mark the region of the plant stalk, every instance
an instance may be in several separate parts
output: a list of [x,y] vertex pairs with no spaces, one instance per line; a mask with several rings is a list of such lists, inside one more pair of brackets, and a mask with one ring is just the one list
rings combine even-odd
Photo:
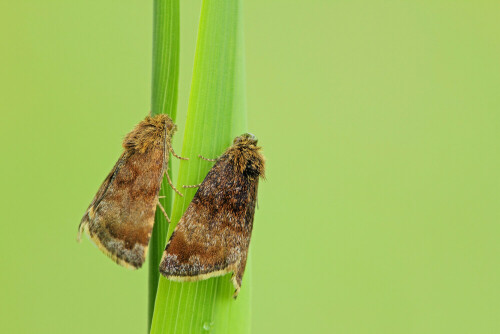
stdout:
[[[154,0],[153,15],[153,44],[152,77],[151,115],[163,114],[168,114],[175,123],[178,93],[180,38],[180,17],[179,0]],[[166,242],[168,224],[161,210],[157,210],[149,247],[148,290],[148,332],[151,325],[159,277],[159,265]],[[173,192],[165,178],[160,191],[160,196],[166,196],[160,200],[167,213],[171,217],[172,196]],[[169,161],[169,174],[172,179],[171,162]]]

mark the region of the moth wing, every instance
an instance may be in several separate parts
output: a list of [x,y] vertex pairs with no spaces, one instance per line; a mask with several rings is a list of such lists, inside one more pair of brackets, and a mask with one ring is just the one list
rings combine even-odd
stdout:
[[157,146],[143,152],[126,150],[122,155],[104,181],[83,217],[79,226],[79,238],[82,231],[86,231],[95,244],[108,256],[117,263],[123,266],[131,268],[140,268],[144,262],[154,222],[154,217],[164,170],[164,148]]
[[176,281],[197,281],[233,272],[232,280],[236,289],[235,297],[241,285],[241,280],[244,271],[253,222],[257,184],[258,180],[252,183],[244,174],[235,172],[232,165],[221,158],[207,175],[175,229],[166,246],[160,266],[160,272],[169,279]]
[[82,232],[89,221],[89,214],[93,214],[95,208],[103,198],[103,197],[116,174],[117,170],[119,170],[126,160],[126,152],[124,152],[119,159],[111,171],[105,179],[99,188],[98,191],[87,209],[79,225],[78,240],[80,242]]

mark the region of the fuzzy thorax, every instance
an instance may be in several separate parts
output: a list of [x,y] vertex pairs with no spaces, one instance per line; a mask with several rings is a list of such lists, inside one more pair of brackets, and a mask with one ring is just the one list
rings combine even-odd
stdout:
[[260,153],[261,147],[257,146],[257,140],[254,135],[246,133],[235,138],[231,147],[227,149],[224,155],[228,157],[229,160],[233,162],[239,172],[243,173],[250,177],[265,177],[265,160],[262,154]]
[[176,126],[168,115],[164,114],[160,114],[153,117],[148,116],[142,121],[125,137],[122,145],[127,150],[132,150],[144,153],[147,149],[153,145],[163,145],[164,141],[171,142],[168,140],[176,130]]

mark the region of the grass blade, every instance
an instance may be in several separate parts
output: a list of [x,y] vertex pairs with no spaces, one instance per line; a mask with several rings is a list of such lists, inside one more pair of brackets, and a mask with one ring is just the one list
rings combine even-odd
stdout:
[[[205,0],[202,6],[192,83],[183,146],[182,155],[192,159],[180,163],[178,186],[200,183],[213,164],[197,158],[198,154],[210,157],[217,157],[230,145],[234,136],[246,131],[246,114],[244,92],[244,75],[241,1],[214,0],[210,1]],[[236,301],[231,298],[234,289],[228,275],[198,282],[184,283],[172,282],[162,277],[160,279],[151,329],[151,333],[205,333],[209,331],[217,333],[248,333],[250,329],[250,286],[249,281],[251,264],[248,263],[240,295]],[[172,220],[168,233],[169,237],[195,193],[196,189],[186,189],[184,197],[175,196]]]

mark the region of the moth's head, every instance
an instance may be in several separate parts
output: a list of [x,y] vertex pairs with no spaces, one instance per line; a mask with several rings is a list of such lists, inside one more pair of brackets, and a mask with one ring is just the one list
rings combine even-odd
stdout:
[[151,145],[162,145],[167,140],[169,141],[176,129],[175,125],[169,116],[165,114],[161,114],[153,116],[147,116],[144,120],[137,124],[133,130],[127,134],[122,144],[125,149],[133,149],[144,153]]
[[233,145],[240,146],[256,146],[258,142],[258,140],[253,134],[249,133],[246,133],[242,135],[237,137],[233,140]]
[[152,119],[154,120],[153,125],[157,126],[158,127],[164,127],[166,128],[168,133],[170,133],[176,131],[176,126],[173,122],[171,118],[166,114],[158,114]]
[[261,147],[257,146],[258,140],[253,134],[247,133],[235,138],[233,142],[233,145],[228,151],[231,158],[238,167],[238,169],[246,175],[253,177],[264,177],[264,170],[265,160],[262,154],[260,153]]

